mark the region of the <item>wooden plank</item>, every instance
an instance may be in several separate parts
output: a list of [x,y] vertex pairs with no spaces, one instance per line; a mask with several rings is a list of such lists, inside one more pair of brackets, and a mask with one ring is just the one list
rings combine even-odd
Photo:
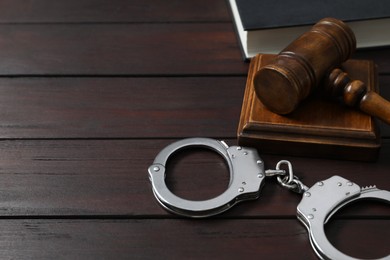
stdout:
[[[0,78],[0,138],[152,138],[204,136],[213,137],[235,137],[242,103],[246,77],[190,77],[123,78],[21,78]],[[390,127],[382,125],[382,136],[390,137]],[[390,76],[381,76],[381,84],[390,86]],[[382,88],[382,95],[390,100],[390,88],[386,87]]]
[[[306,229],[296,220],[257,219],[243,220],[162,220],[145,219],[141,221],[137,220],[63,220],[59,219],[47,220],[2,220],[0,228],[2,235],[0,246],[2,258],[9,259],[53,259],[59,256],[68,259],[173,259],[250,259],[256,256],[266,259],[318,259],[311,248]],[[389,220],[367,221],[363,220],[332,222],[331,241],[336,239],[336,247],[349,253],[362,258],[382,257],[388,254],[388,241],[382,238],[389,236],[389,228],[382,228],[388,224]]]
[[227,136],[234,137],[239,116],[245,81],[245,77],[163,78],[155,78],[0,78],[0,138],[128,138],[204,136]]
[[0,25],[0,33],[3,37],[0,43],[0,75],[122,75],[202,75],[219,74],[223,75],[246,74],[247,64],[242,61],[241,55],[233,28],[230,23],[172,24],[82,24],[72,25],[68,24],[54,25]]
[[[209,258],[218,259],[236,258],[240,257],[248,259],[256,255],[268,257],[273,256],[280,259],[301,259],[303,251],[308,259],[316,259],[310,247],[305,230],[297,221],[291,220],[276,221],[272,220],[247,220],[237,221],[233,220],[217,221],[208,220],[204,221],[174,220],[135,220],[3,220],[0,228],[2,235],[0,242],[0,247],[3,258],[16,259],[52,259],[61,256],[68,259],[201,259]],[[278,242],[278,247],[274,243],[276,238]]]
[[39,0],[22,1],[20,0],[6,0],[1,2],[0,15],[0,23],[90,23],[103,22],[107,23],[118,22],[124,23],[135,22],[193,22],[216,21],[230,21],[226,1],[222,0],[211,1],[205,0],[188,0],[190,1],[172,0],[168,1],[162,0],[150,0],[146,1],[140,0],[136,1],[118,0],[105,1],[103,0],[89,0],[77,1],[73,0],[61,1]]
[[[157,140],[17,140],[0,142],[0,189],[1,193],[0,210],[2,216],[130,216],[138,217],[149,216],[174,218],[175,216],[162,210],[153,196],[148,178],[147,170],[160,150],[174,140]],[[168,187],[181,197],[192,199],[208,199],[221,193],[228,185],[228,175],[224,160],[214,153],[201,150],[190,151],[173,157],[167,173]],[[390,182],[388,176],[390,149],[390,143],[387,139],[377,163],[365,163],[345,161],[312,159],[274,155],[261,155],[265,162],[266,168],[274,168],[277,161],[287,159],[292,162],[295,174],[309,187],[319,181],[338,174],[362,186],[375,185],[382,189],[390,190]],[[220,217],[268,217],[281,216],[295,218],[296,207],[302,197],[279,186],[275,179],[268,179],[258,200],[239,204]],[[381,204],[362,204],[361,207],[353,208],[344,212],[345,216],[353,217],[358,216],[362,217],[389,216],[388,208]],[[231,146],[236,140],[226,140]]]
[[[94,24],[72,25],[68,24],[52,25],[0,25],[0,35],[4,35],[0,44],[0,75],[166,75],[247,75],[248,64],[243,62],[233,27],[230,23],[220,23],[168,24]],[[387,48],[374,52],[363,52],[358,58],[373,59],[378,65],[379,70],[382,74],[390,72],[389,60],[390,52]]]
[[378,68],[378,72],[381,74],[390,74],[390,64],[389,60],[390,54],[390,47],[386,46],[385,47],[377,48],[370,48],[357,50],[355,54],[352,55],[352,58],[359,59],[368,59],[372,60],[377,64]]

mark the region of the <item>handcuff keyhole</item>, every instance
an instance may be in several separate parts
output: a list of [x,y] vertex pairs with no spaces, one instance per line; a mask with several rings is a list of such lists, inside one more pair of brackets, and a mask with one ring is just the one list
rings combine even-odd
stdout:
[[177,196],[185,199],[199,201],[213,198],[223,193],[228,188],[230,179],[228,166],[224,158],[216,152],[206,148],[200,147],[193,147],[189,148],[184,148],[176,152],[169,157],[166,167],[166,176],[165,181],[169,190]]
[[[366,200],[360,200],[343,208],[335,214],[325,226],[325,232],[328,239],[331,244],[340,251],[350,256],[361,259],[367,258],[365,259],[381,258],[390,254],[390,247],[387,239],[382,239],[390,237],[389,218],[390,205],[380,201]],[[377,216],[374,222],[373,219],[364,219],[372,215]],[[349,216],[355,216],[360,215],[365,216],[362,219]]]

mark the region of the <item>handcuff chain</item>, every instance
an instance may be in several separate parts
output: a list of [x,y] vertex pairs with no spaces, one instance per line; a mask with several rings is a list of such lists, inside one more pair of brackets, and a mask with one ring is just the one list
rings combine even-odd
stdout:
[[[264,174],[268,177],[277,176],[277,180],[280,185],[294,192],[301,194],[308,190],[309,188],[300,181],[298,177],[293,174],[292,164],[287,160],[280,160],[276,165],[275,169],[266,170]],[[287,165],[288,169],[288,176],[286,171],[279,168],[284,164]]]

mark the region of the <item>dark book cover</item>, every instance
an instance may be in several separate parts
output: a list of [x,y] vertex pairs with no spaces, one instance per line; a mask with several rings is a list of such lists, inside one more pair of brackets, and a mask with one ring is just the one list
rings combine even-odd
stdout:
[[333,17],[345,21],[354,21],[376,19],[390,17],[390,0],[312,0],[302,0],[298,1],[284,0],[236,0],[237,7],[241,18],[244,30],[269,29],[283,27],[290,27],[304,25],[310,25],[314,24],[324,17]]

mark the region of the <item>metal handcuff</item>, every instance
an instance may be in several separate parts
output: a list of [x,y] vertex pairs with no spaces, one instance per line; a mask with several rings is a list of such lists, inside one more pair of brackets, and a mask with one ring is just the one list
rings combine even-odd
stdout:
[[[148,168],[149,178],[152,184],[152,189],[155,197],[162,206],[169,211],[179,215],[197,218],[212,216],[224,212],[240,201],[258,199],[265,177],[276,176],[279,184],[304,196],[297,207],[297,217],[308,230],[310,242],[315,252],[320,259],[355,259],[337,250],[328,240],[325,234],[324,226],[327,222],[338,210],[354,201],[366,199],[382,200],[390,204],[390,192],[386,190],[381,190],[373,186],[362,188],[350,181],[339,176],[334,176],[328,179],[318,182],[310,188],[304,185],[293,173],[291,163],[285,160],[279,161],[274,170],[264,170],[264,164],[255,149],[238,146],[228,146],[225,142],[207,138],[188,138],[173,143],[164,148],[156,157],[152,165]],[[165,181],[167,161],[171,155],[180,150],[189,146],[194,147],[204,147],[219,153],[226,161],[230,174],[230,180],[227,190],[215,198],[201,201],[194,201],[181,198],[172,193],[166,185]],[[288,173],[280,168],[283,164],[288,166]],[[382,259],[390,259],[389,255]]]

